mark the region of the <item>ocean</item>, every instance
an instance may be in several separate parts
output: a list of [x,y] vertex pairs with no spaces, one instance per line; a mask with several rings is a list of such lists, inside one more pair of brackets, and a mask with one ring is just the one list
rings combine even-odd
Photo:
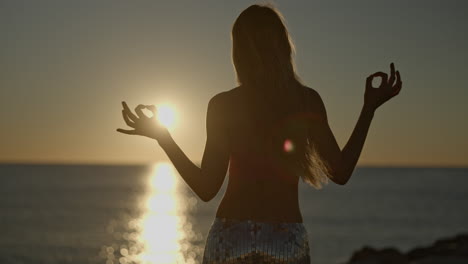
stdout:
[[[108,264],[145,263],[200,263],[205,239],[224,191],[227,180],[215,199],[207,203],[198,200],[177,174],[170,163],[161,162],[153,165],[143,166],[53,165],[0,165],[0,263],[104,263]],[[362,167],[356,169],[348,185],[340,186],[331,182],[319,191],[305,184],[300,184],[300,204],[305,226],[309,235],[312,263],[325,264],[340,264],[350,258],[352,252],[366,245],[380,248],[390,246],[405,251],[417,246],[427,246],[437,239],[468,232],[468,168],[370,168]]]

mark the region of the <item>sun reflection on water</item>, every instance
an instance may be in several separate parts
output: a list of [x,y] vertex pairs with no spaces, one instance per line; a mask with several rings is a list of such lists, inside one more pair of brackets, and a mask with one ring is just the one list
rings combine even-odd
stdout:
[[146,264],[196,263],[196,259],[200,252],[198,247],[192,245],[199,237],[193,232],[191,223],[187,219],[188,212],[196,206],[196,199],[192,197],[188,198],[182,191],[179,177],[170,163],[157,163],[152,169],[147,182],[147,191],[141,204],[142,214],[137,218],[131,217],[118,221],[112,221],[107,230],[121,243],[115,243],[111,246],[103,246],[100,255],[107,259],[107,264],[128,264],[133,263]]
[[183,210],[182,205],[178,199],[177,192],[177,181],[171,165],[167,163],[158,163],[155,167],[150,180],[150,193],[146,203],[147,211],[142,220],[143,228],[140,237],[145,246],[144,253],[140,254],[143,262],[152,263],[184,263],[184,256],[181,250],[181,244],[185,238],[183,227],[183,218],[181,214]]

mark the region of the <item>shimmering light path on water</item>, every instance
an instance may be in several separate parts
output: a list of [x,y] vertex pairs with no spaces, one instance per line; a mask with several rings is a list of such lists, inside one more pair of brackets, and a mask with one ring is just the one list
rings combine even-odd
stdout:
[[[188,197],[182,193],[181,182],[172,165],[168,163],[160,163],[154,165],[147,179],[147,189],[146,194],[141,201],[142,214],[137,219],[127,219],[116,221],[113,226],[118,226],[119,221],[127,231],[122,233],[123,244],[104,247],[104,254],[107,264],[111,264],[118,263],[122,264],[133,263],[163,264],[176,263],[195,263],[195,259],[201,249],[191,246],[191,241],[194,235],[191,224],[187,219],[187,213],[196,205],[196,200]],[[119,233],[114,230],[116,228],[111,228],[111,232]]]

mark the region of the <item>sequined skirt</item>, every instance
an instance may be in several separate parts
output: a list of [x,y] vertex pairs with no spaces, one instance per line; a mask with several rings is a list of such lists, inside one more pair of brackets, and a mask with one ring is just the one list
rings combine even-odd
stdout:
[[249,220],[236,220],[221,218],[215,218],[208,235],[203,258],[203,264],[253,263],[286,263],[295,264],[310,263],[309,247],[307,231],[302,223],[271,223],[257,222]]

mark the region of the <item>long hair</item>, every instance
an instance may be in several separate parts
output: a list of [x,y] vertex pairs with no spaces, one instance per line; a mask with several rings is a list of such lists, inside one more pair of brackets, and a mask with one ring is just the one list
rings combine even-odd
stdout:
[[[272,106],[272,113],[277,115],[281,120],[272,128],[275,135],[271,137],[273,152],[277,152],[278,161],[296,174],[300,175],[303,180],[318,189],[328,182],[329,168],[320,156],[315,146],[316,139],[314,131],[314,126],[318,120],[306,114],[306,104],[304,94],[304,89],[299,78],[296,73],[293,60],[294,46],[287,29],[281,13],[271,5],[252,5],[243,11],[236,20],[232,28],[232,59],[235,69],[238,83],[263,100],[268,101]],[[280,118],[289,116],[286,120]]]

